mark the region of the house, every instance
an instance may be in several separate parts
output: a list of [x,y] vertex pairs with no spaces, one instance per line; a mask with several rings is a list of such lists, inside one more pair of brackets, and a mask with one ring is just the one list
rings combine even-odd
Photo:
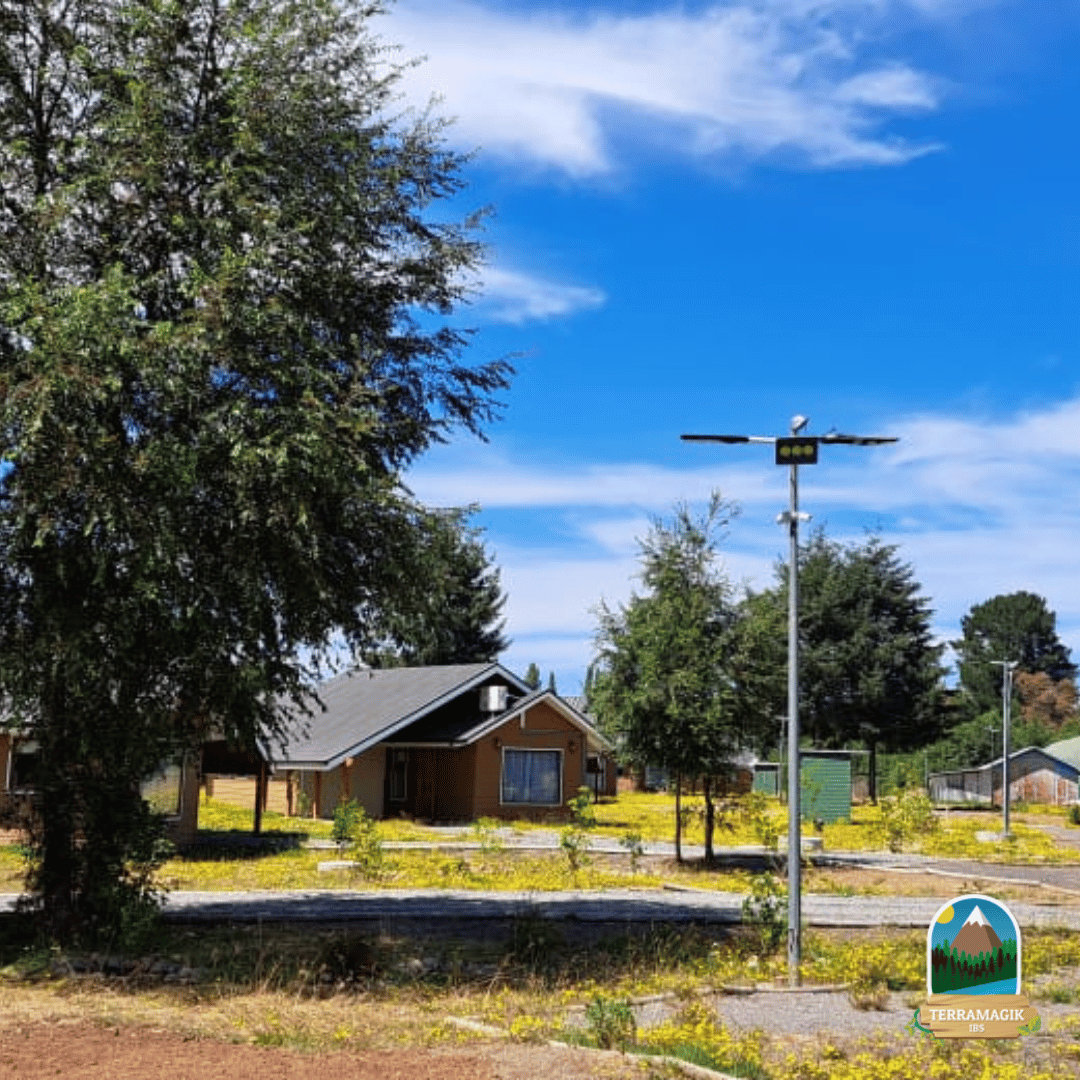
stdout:
[[[576,706],[549,689],[532,690],[519,678],[497,662],[426,667],[354,670],[321,684],[312,716],[295,716],[281,743],[264,746],[256,780],[249,779],[256,768],[234,758],[232,770],[220,767],[229,757],[228,748],[212,744],[204,749],[203,769],[208,789],[215,797],[248,801],[290,814],[329,817],[344,800],[355,799],[374,819],[401,815],[435,821],[465,821],[483,817],[555,819],[566,815],[566,803],[583,784],[599,794],[614,794],[616,778],[610,745]],[[248,779],[228,779],[220,774],[229,772]]]
[[[1010,802],[1024,802],[1063,805],[1077,801],[1080,776],[1080,762],[1067,760],[1068,743],[1077,743],[1080,750],[1080,740],[1069,741],[1044,748],[1031,747],[1009,752],[1009,780]],[[929,796],[934,803],[974,803],[1002,805],[1003,757],[981,766],[932,774],[928,778]],[[1062,749],[1061,753],[1054,752],[1056,748]]]
[[[199,789],[199,772],[195,761],[164,763],[156,773],[144,780],[140,787],[142,796],[165,817],[166,836],[178,845],[189,843],[195,838]],[[16,824],[31,807],[34,793],[29,779],[38,750],[31,733],[0,729],[0,823]]]

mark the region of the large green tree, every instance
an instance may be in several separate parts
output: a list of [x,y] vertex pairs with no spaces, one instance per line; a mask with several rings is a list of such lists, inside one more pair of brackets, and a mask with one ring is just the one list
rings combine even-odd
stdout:
[[1054,682],[1075,680],[1077,668],[1070,658],[1070,651],[1059,639],[1056,630],[1056,616],[1043,597],[1030,592],[1021,591],[994,597],[972,607],[961,623],[962,637],[953,643],[965,706],[971,716],[1000,709],[1003,689],[1001,661],[1014,661],[1019,671],[1031,675],[1043,673]]
[[470,220],[441,205],[461,187],[462,160],[441,141],[439,120],[402,113],[394,94],[399,73],[368,28],[377,7],[326,0],[0,0],[0,684],[11,723],[33,731],[41,761],[30,886],[52,932],[59,937],[112,935],[125,913],[145,907],[155,843],[137,783],[162,761],[196,746],[208,728],[248,748],[280,731],[286,702],[307,703],[310,670],[341,632],[359,647],[388,607],[409,601],[429,518],[399,483],[399,470],[458,424],[479,431],[510,371],[502,362],[470,367],[461,357],[467,337],[449,321],[481,253]]
[[494,661],[508,647],[502,615],[506,597],[501,588],[499,572],[485,548],[480,530],[466,524],[471,510],[432,511],[418,554],[421,563],[418,574],[407,584],[413,591],[406,604],[399,602],[379,613],[370,630],[380,640],[376,647],[363,651],[362,658],[374,666],[417,666]]
[[[799,694],[800,726],[815,746],[838,748],[861,744],[870,751],[872,783],[878,749],[901,751],[924,746],[939,737],[943,726],[941,647],[933,641],[931,608],[909,566],[899,558],[897,548],[872,535],[860,543],[841,544],[817,529],[799,552]],[[788,565],[778,564],[779,584],[770,591],[773,625],[787,604]],[[775,707],[784,712],[779,695]],[[777,681],[769,684],[777,694]]]
[[685,507],[678,507],[671,523],[655,520],[647,536],[640,541],[641,579],[645,590],[614,610],[603,603],[598,610],[597,653],[590,682],[590,707],[602,729],[615,741],[625,759],[638,768],[651,764],[666,769],[673,779],[697,778],[704,794],[706,859],[712,860],[716,797],[735,757],[753,735],[748,719],[752,708],[733,675],[739,646],[735,632],[736,606],[732,588],[719,559],[719,543],[733,508],[715,494],[706,512],[697,518]]

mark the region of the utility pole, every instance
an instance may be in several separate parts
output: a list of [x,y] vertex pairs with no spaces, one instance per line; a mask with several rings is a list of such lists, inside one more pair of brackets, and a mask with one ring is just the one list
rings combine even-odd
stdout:
[[788,642],[788,847],[787,851],[788,907],[787,957],[789,985],[795,987],[800,984],[801,940],[801,830],[798,690],[798,523],[810,517],[798,511],[798,465],[817,464],[819,444],[876,445],[897,442],[896,437],[866,437],[832,433],[821,436],[803,435],[809,419],[798,414],[791,420],[790,436],[720,435],[681,435],[684,441],[731,443],[766,443],[775,445],[775,463],[789,466],[789,509],[777,516],[777,523],[787,526],[789,535]]
[[1013,672],[1017,666],[1017,661],[999,660],[991,663],[1002,667],[1002,701],[1003,735],[1002,769],[1003,787],[1002,795],[1003,803],[1003,838],[1007,839],[1010,834],[1010,795],[1009,790],[1010,776],[1009,771],[1011,700]]

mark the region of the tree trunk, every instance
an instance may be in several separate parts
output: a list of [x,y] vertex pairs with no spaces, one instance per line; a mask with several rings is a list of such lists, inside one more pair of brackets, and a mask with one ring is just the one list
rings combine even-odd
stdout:
[[675,784],[675,812],[676,816],[675,831],[675,840],[676,860],[680,865],[682,862],[681,837],[682,829],[681,796],[681,775],[676,773]]
[[872,803],[876,806],[878,801],[877,794],[877,747],[876,740],[871,740],[869,746],[870,750],[869,761],[869,796]]
[[715,809],[714,794],[712,778],[705,776],[702,781],[702,789],[705,802],[704,837],[704,859],[707,866],[713,865],[715,861],[715,855],[713,845],[715,826]]

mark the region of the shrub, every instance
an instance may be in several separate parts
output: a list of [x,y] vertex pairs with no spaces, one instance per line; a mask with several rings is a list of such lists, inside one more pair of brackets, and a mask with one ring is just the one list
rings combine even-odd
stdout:
[[765,955],[771,955],[777,950],[787,931],[788,912],[787,891],[778,877],[770,873],[763,873],[752,876],[750,893],[743,901],[742,909],[744,926],[753,937],[756,951]]
[[597,994],[586,1008],[585,1016],[589,1031],[599,1047],[603,1049],[617,1049],[623,1052],[634,1043],[636,1036],[636,1022],[630,1002],[625,999],[613,1000]]
[[626,850],[629,856],[631,873],[637,873],[639,863],[644,854],[643,838],[640,832],[634,831],[627,831],[619,840],[620,846]]
[[357,805],[352,833],[353,843],[351,854],[356,872],[368,879],[378,878],[385,869],[385,856],[382,839],[379,834],[376,821],[366,814],[362,807]]
[[331,834],[331,838],[341,846],[355,839],[356,830],[364,811],[354,798],[340,803],[335,810]]
[[899,852],[916,837],[934,831],[937,826],[937,820],[934,816],[932,803],[926,794],[920,790],[906,790],[898,796],[882,799],[880,805],[882,817],[881,828],[885,844],[890,852]]

